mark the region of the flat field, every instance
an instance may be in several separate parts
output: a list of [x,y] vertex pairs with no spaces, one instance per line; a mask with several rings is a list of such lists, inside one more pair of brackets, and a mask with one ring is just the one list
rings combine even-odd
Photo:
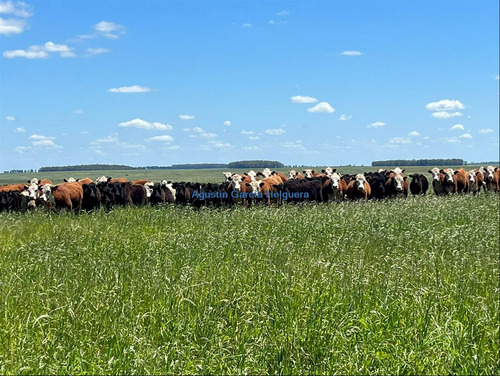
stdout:
[[413,197],[375,202],[352,202],[321,204],[285,205],[277,209],[264,207],[194,210],[188,207],[130,207],[86,214],[0,213],[0,374],[246,374],[499,374],[499,195],[482,193],[478,196]]

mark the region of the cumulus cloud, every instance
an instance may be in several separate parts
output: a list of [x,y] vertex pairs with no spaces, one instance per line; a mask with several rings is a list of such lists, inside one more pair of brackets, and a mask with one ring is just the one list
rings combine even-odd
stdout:
[[316,105],[312,107],[307,109],[308,112],[315,113],[331,113],[335,112],[335,109],[327,102],[321,102]]
[[25,132],[25,128],[21,127],[17,127],[19,128],[16,128],[15,132],[18,133],[23,133]]
[[27,25],[26,20],[29,17],[33,15],[28,4],[22,2],[4,1],[0,1],[0,14],[6,14],[9,18],[0,17],[0,35],[4,35],[21,34],[25,29]]
[[341,55],[346,56],[360,56],[363,54],[359,51],[343,51],[341,54]]
[[252,24],[250,23],[243,23],[242,26],[242,28],[251,28],[252,26]]
[[231,125],[231,121],[224,121],[223,125],[226,126],[230,126]]
[[31,147],[34,148],[60,148],[62,147],[58,145],[54,142],[55,138],[47,136],[36,134],[34,134],[29,137],[29,140],[31,140]]
[[432,111],[452,111],[461,110],[465,109],[465,106],[458,100],[452,100],[444,99],[446,100],[442,100],[435,102],[431,102],[426,105],[426,109]]
[[294,103],[316,103],[318,100],[315,98],[307,96],[295,95],[297,96],[294,96],[290,97],[291,102]]
[[466,133],[462,135],[461,134],[460,138],[467,139],[471,139],[472,137],[472,135],[468,133]]
[[111,39],[115,39],[120,38],[118,34],[122,34],[126,31],[124,31],[124,26],[117,24],[113,22],[103,21],[101,21],[94,26],[95,31],[101,35],[107,38]]
[[386,126],[386,124],[387,123],[383,122],[378,121],[373,123],[366,127],[369,128],[377,128]]
[[195,118],[195,116],[191,115],[179,115],[179,118],[183,120],[191,120]]
[[280,135],[285,133],[285,130],[278,128],[280,129],[269,129],[265,130],[265,134],[272,135]]
[[465,129],[463,125],[461,124],[456,124],[449,128],[450,130],[454,131],[458,130],[463,131]]
[[351,119],[352,117],[351,115],[343,114],[339,117],[339,120],[343,121],[347,121]]
[[454,117],[460,117],[464,115],[462,113],[457,111],[455,112],[438,111],[431,114],[431,116],[440,119],[446,119]]
[[6,116],[5,120],[6,119],[8,121],[15,121],[15,117],[11,116]]
[[478,132],[478,133],[483,134],[489,134],[494,132],[494,130],[492,129],[480,129]]
[[48,58],[50,55],[50,53],[57,53],[64,58],[73,57],[77,56],[72,52],[72,48],[65,45],[60,44],[56,44],[50,41],[42,45],[36,45],[30,46],[25,50],[20,49],[18,50],[7,50],[2,53],[5,58],[12,58],[21,57],[29,59],[35,59]]
[[172,137],[168,135],[161,135],[163,136],[158,136],[152,137],[146,140],[149,141],[155,141],[172,142],[174,140],[173,137]]
[[412,137],[419,136],[420,136],[420,133],[416,131],[411,131],[413,132],[410,132],[408,136]]
[[122,87],[116,88],[112,88],[108,89],[108,92],[117,93],[141,93],[150,92],[152,88],[137,85],[133,85],[131,86]]
[[130,127],[142,129],[155,130],[171,130],[174,128],[170,125],[157,122],[155,122],[151,123],[141,119],[137,118],[126,122],[119,123],[120,128],[121,127]]

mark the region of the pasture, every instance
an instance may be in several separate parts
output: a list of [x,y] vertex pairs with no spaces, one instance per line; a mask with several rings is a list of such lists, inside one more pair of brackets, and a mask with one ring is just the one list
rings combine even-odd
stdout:
[[[248,374],[499,374],[499,197],[493,193],[434,197],[430,191],[427,196],[379,201],[294,205],[271,208],[264,207],[194,210],[188,207],[128,207],[89,214],[0,213],[0,374],[124,374]],[[61,181],[63,177],[127,176],[131,180],[137,178],[209,181],[222,181],[222,170],[188,171],[136,170],[132,171],[26,174],[26,179],[36,176]],[[2,174],[0,183],[13,182],[11,174]],[[374,168],[353,168],[340,172],[351,173]],[[428,171],[424,168],[407,169],[407,173]]]

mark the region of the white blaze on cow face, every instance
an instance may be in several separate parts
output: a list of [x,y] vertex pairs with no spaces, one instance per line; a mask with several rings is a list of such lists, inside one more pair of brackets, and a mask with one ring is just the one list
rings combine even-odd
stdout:
[[492,166],[487,166],[485,169],[485,178],[490,181],[493,180],[494,176],[495,168]]
[[450,183],[452,183],[454,182],[453,178],[454,174],[454,170],[450,168],[448,168],[444,170],[445,176],[446,181]]
[[311,178],[313,177],[312,172],[313,174],[313,170],[309,169],[307,169],[303,171],[305,178]]
[[398,174],[401,175],[405,170],[406,169],[402,169],[398,167],[397,167],[391,171],[394,172],[397,176]]
[[52,196],[52,191],[53,185],[49,184],[46,184],[42,186],[41,190],[42,194],[41,193],[40,199],[46,202],[50,200]]
[[251,190],[251,193],[254,194],[258,194],[259,190],[260,192],[260,187],[261,181],[251,181],[250,183],[246,183],[250,186]]
[[39,179],[35,178],[31,178],[33,179],[27,181],[30,185],[33,184],[37,184],[38,186],[39,182]]
[[103,176],[96,178],[96,184],[102,183],[106,183],[108,179],[107,180],[106,176]]
[[332,177],[330,176],[334,173],[334,169],[330,168],[332,167],[328,167],[324,169],[324,172],[327,177]]
[[267,178],[270,177],[272,173],[270,169],[269,168],[265,168],[262,172],[262,175],[265,177],[263,178]]
[[330,177],[332,186],[334,188],[338,188],[341,177],[342,176],[335,172],[333,173],[332,173]]
[[64,179],[65,182],[76,182],[76,179],[72,177],[71,177],[67,179]]
[[256,181],[256,177],[257,175],[255,171],[253,170],[251,170],[247,172],[247,174],[251,179],[252,181]]
[[289,173],[289,179],[292,180],[297,178],[297,171],[294,170],[290,170]]
[[475,183],[476,175],[477,172],[479,172],[475,169],[468,171],[469,180],[471,183]]
[[394,177],[395,184],[396,186],[396,190],[400,192],[403,190],[403,185],[404,179],[402,175],[398,174],[397,173]]
[[233,190],[240,191],[241,191],[241,183],[243,179],[241,175],[237,174],[234,174],[232,177],[232,184]]
[[433,177],[433,180],[439,181],[440,179],[440,172],[439,168],[436,167],[430,170],[430,171]]
[[150,198],[153,192],[153,188],[154,184],[153,182],[148,182],[144,184],[144,187],[146,191],[146,195],[149,199]]
[[176,191],[173,187],[173,183],[171,181],[163,180],[161,182],[161,186],[165,186],[168,190],[169,189],[173,197],[174,203],[175,201],[176,195]]
[[225,176],[226,181],[230,181],[233,174],[230,172],[223,172],[224,178]]
[[33,183],[28,186],[25,186],[25,192],[26,190],[28,192],[28,196],[30,200],[36,200],[38,197],[38,188],[39,190],[38,184]]
[[357,189],[363,191],[365,190],[365,186],[364,184],[366,181],[366,179],[364,175],[362,174],[357,174],[356,177],[356,183]]

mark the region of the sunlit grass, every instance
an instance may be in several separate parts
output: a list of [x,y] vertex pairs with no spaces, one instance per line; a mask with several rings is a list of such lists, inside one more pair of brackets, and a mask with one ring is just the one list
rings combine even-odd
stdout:
[[0,214],[0,374],[106,373],[163,374],[209,373],[308,374],[499,374],[499,197],[492,194],[478,196],[424,197],[378,202],[288,206],[278,208],[227,209],[153,208],[122,208],[82,215],[34,213]]

